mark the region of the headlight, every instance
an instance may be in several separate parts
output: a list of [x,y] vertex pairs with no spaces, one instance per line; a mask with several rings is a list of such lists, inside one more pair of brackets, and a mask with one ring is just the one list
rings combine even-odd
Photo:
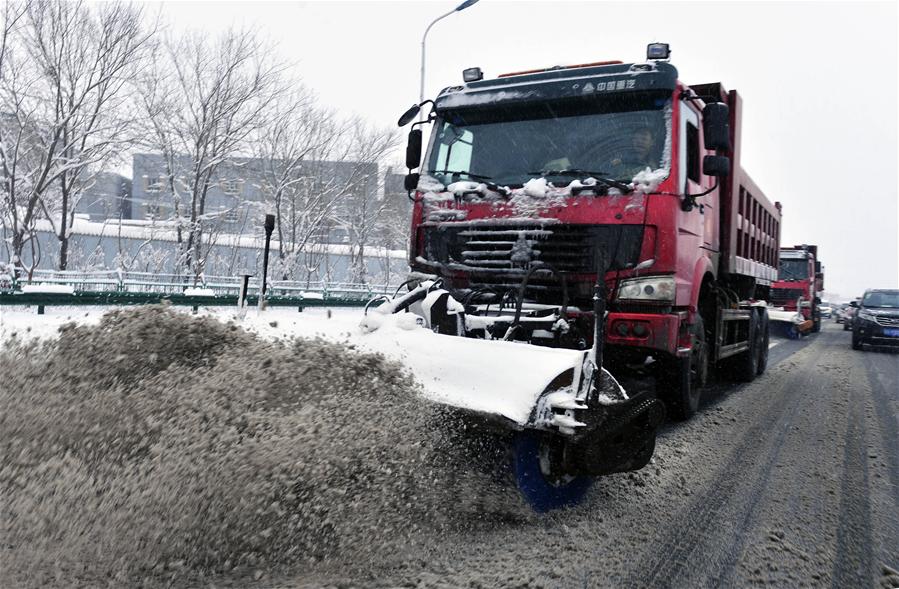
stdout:
[[856,317],[861,320],[866,321],[872,322],[876,322],[876,319],[874,315],[863,311],[857,313]]
[[652,276],[654,277],[636,278],[628,279],[621,281],[618,291],[618,300],[663,301],[673,302],[675,298],[675,279],[671,276]]

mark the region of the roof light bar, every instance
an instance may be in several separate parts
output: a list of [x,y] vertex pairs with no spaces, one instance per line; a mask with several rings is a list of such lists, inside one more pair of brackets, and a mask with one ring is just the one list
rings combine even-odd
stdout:
[[556,66],[522,71],[502,74],[498,76],[500,78],[516,76],[528,74],[537,73],[562,69],[571,69],[591,67],[622,64],[621,60],[610,60],[608,61],[603,61],[580,64],[565,66]]

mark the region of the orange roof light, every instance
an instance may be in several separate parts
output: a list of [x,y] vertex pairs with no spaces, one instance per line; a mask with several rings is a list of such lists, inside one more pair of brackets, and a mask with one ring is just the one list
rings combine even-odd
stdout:
[[556,66],[548,68],[542,68],[516,72],[502,74],[497,77],[500,78],[509,77],[542,72],[564,69],[570,69],[592,67],[598,66],[622,64],[623,62],[619,60],[611,60],[564,66]]

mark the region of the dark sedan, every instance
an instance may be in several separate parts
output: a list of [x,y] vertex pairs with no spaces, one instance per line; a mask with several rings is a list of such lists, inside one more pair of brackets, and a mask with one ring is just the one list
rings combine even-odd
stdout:
[[852,348],[858,350],[865,344],[878,345],[894,345],[899,346],[899,290],[889,289],[873,289],[865,292],[860,302],[850,304],[856,308],[852,323]]

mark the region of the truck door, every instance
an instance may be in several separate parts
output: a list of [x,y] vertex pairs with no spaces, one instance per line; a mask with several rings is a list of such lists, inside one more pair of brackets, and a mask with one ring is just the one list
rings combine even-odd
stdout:
[[[702,156],[706,152],[703,146],[698,113],[690,103],[680,102],[680,114],[679,186],[683,187],[685,194],[697,194],[707,191],[715,182],[714,178],[703,175],[701,170]],[[711,193],[696,199],[697,207],[691,211],[683,213],[681,221],[683,229],[701,236],[701,248],[717,253],[719,248],[718,231],[718,189]]]

